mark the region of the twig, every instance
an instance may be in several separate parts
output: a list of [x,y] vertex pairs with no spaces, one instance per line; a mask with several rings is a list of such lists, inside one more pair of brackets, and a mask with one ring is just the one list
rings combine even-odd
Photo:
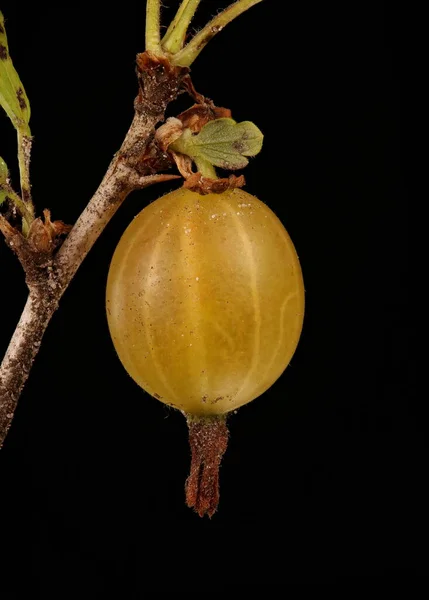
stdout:
[[[16,252],[25,270],[29,292],[28,300],[0,367],[0,448],[3,443],[11,423],[20,394],[26,381],[46,328],[72,278],[87,254],[111,218],[129,193],[157,182],[173,179],[176,175],[153,175],[144,163],[145,154],[154,135],[156,124],[163,120],[166,107],[177,95],[183,78],[187,73],[187,69],[174,67],[146,54],[138,56],[138,78],[143,84],[135,104],[135,116],[119,152],[114,157],[99,187],[61,247],[57,254],[42,253],[30,238],[29,243],[3,219],[0,223],[0,230],[5,236],[7,242]],[[31,260],[25,260],[30,255]]]

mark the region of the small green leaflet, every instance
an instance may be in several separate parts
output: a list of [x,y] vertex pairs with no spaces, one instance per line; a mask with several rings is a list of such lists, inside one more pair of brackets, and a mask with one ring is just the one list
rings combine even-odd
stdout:
[[229,170],[243,169],[249,162],[246,157],[258,154],[262,147],[263,139],[263,133],[251,122],[247,121],[239,123],[229,118],[220,118],[207,123],[198,134],[192,134],[190,130],[185,130],[180,138],[171,145],[172,149],[187,155],[194,159],[202,159],[217,167]]
[[30,106],[29,101],[22,83],[14,67],[10,57],[3,15],[0,10],[0,103],[11,120],[15,128],[20,130],[24,135],[31,136],[29,125],[30,113]]

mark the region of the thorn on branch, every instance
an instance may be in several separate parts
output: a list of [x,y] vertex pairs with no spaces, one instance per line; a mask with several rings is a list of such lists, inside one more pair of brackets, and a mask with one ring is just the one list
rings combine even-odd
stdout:
[[182,178],[178,175],[172,174],[153,174],[155,175],[150,175],[139,177],[137,174],[135,178],[132,178],[131,183],[134,189],[142,189],[154,184],[178,179]]

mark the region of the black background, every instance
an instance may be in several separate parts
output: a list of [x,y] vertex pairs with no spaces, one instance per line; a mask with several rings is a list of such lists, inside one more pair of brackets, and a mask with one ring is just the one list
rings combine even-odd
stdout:
[[[398,50],[393,44],[399,26],[393,13],[383,14],[381,3],[290,3],[266,0],[227,28],[209,44],[192,70],[196,89],[232,110],[236,120],[252,120],[265,132],[265,148],[246,171],[247,190],[266,202],[284,222],[299,252],[306,285],[306,316],[301,342],[289,368],[270,390],[230,419],[231,440],[221,471],[221,504],[213,520],[202,520],[185,507],[183,487],[190,461],[185,419],[142,392],[125,373],[110,342],[104,311],[105,284],[109,261],[120,236],[134,215],[174,184],[165,184],[135,193],[126,201],[79,270],[50,325],[0,457],[0,504],[3,598],[18,598],[24,585],[31,590],[30,598],[66,597],[70,589],[81,597],[104,598],[108,590],[123,600],[166,591],[217,592],[239,588],[332,582],[342,577],[389,575],[404,571],[425,575],[426,555],[416,549],[427,539],[427,416],[413,394],[414,378],[410,354],[411,328],[408,309],[407,200],[400,160],[400,64]],[[121,1],[115,8],[88,2],[64,4],[1,2],[8,30],[10,50],[31,101],[34,148],[32,165],[33,191],[38,210],[50,206],[54,217],[73,223],[92,194],[131,122],[135,92],[134,57],[144,46],[144,2]],[[20,267],[3,242],[0,246],[0,352],[5,351],[27,294]],[[16,177],[13,130],[6,116],[0,116],[0,152]],[[204,0],[196,24],[200,26],[226,1]],[[176,115],[187,103],[183,97],[169,112]]]

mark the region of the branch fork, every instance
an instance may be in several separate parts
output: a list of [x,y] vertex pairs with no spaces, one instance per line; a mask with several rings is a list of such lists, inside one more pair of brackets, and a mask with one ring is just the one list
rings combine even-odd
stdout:
[[[8,244],[18,257],[25,271],[29,297],[20,321],[10,343],[0,368],[0,448],[9,429],[17,402],[37,352],[45,330],[62,296],[81,263],[109,221],[130,192],[157,183],[177,179],[179,175],[153,173],[157,160],[165,165],[165,156],[153,146],[155,126],[164,119],[164,113],[168,103],[177,96],[188,69],[177,67],[168,68],[166,64],[148,54],[138,56],[139,92],[135,103],[136,109],[134,119],[120,149],[114,157],[99,187],[72,229],[60,221],[51,221],[49,210],[44,212],[44,219],[37,218],[32,221],[25,235],[8,222],[4,216],[0,215],[0,230]],[[151,164],[146,164],[144,159],[147,152],[151,152]]]

